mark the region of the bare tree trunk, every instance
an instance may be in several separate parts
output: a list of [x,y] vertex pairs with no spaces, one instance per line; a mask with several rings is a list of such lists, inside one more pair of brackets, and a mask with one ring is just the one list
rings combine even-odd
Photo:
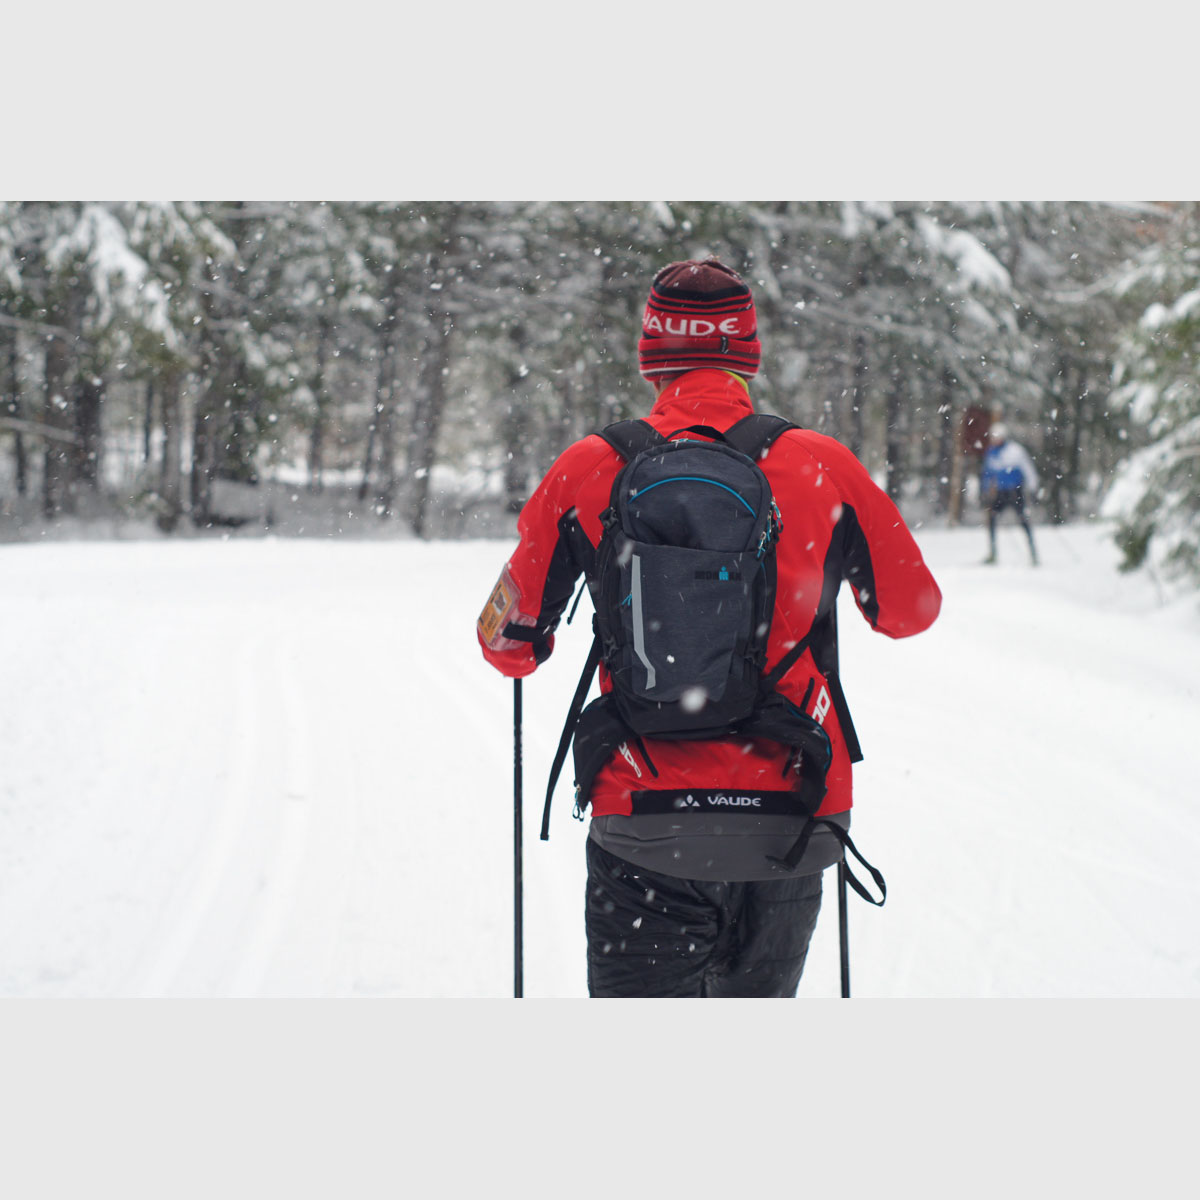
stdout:
[[374,414],[368,427],[366,447],[363,458],[362,475],[358,491],[358,499],[360,504],[364,504],[367,499],[373,467],[374,453],[380,414],[380,406],[377,399],[374,408]]
[[309,440],[308,465],[308,491],[319,494],[323,489],[322,475],[324,468],[325,446],[327,434],[329,399],[326,378],[327,349],[330,339],[330,322],[323,316],[319,322],[316,371],[313,385],[314,395],[314,411]]
[[576,430],[575,393],[569,377],[564,373],[556,378],[552,385],[554,395],[558,402],[549,424],[552,440],[552,455],[556,456],[565,447],[576,439]]
[[[19,346],[17,333],[13,333],[9,343],[7,359],[9,382],[9,398],[6,406],[8,415],[18,421],[22,419],[23,410],[19,364]],[[14,459],[17,494],[23,498],[28,492],[28,460],[24,437],[19,427],[13,430],[14,444]]]
[[90,374],[77,383],[74,417],[75,432],[78,440],[74,446],[73,463],[73,484],[78,492],[87,492],[91,500],[95,500],[99,491],[102,448],[101,421],[105,390],[102,379]]
[[395,500],[398,484],[396,461],[397,391],[397,348],[393,339],[388,339],[380,366],[379,387],[379,411],[377,420],[379,448],[379,482],[376,492],[378,515],[389,518],[395,514]]
[[[399,336],[398,298],[394,292],[388,298],[386,316],[382,329],[376,380],[376,395],[373,418],[369,426],[359,493],[359,503],[366,504],[371,498],[371,506],[382,516],[391,515],[391,506],[396,486],[394,455],[395,447],[396,362],[398,353],[397,340]],[[377,470],[378,478],[373,489],[372,480]],[[378,467],[375,461],[378,448]]]
[[865,338],[860,334],[855,337],[853,351],[852,386],[848,397],[850,405],[849,438],[849,447],[854,455],[862,461],[865,443],[865,424],[866,384],[869,368],[867,360],[867,350]]
[[[519,513],[528,499],[529,483],[529,439],[531,422],[527,406],[517,401],[512,401],[501,422],[502,437],[507,454],[504,471],[505,509],[510,513]],[[510,389],[510,396],[515,396],[515,390]]]
[[148,466],[152,459],[153,427],[155,404],[155,389],[153,380],[146,383],[144,398],[143,423],[143,463]]
[[[531,423],[529,406],[519,394],[521,375],[515,367],[510,365],[507,374],[507,388],[508,406],[500,422],[501,433],[506,454],[504,473],[505,509],[510,513],[519,513],[528,497],[530,466],[530,439]],[[518,324],[509,333],[516,352],[522,351],[525,340],[525,330]]]
[[[849,397],[850,412],[847,433],[851,452],[862,462],[865,450],[865,409],[867,401],[867,384],[869,373],[869,348],[865,334],[860,329],[853,337],[851,356],[852,366],[852,382]],[[861,261],[865,248],[854,253],[852,257],[852,275],[853,283],[847,298],[851,303],[867,288],[868,282],[865,264]]]
[[843,440],[842,430],[844,421],[843,405],[849,392],[850,366],[848,360],[838,354],[830,361],[828,369],[821,373],[823,398],[818,414],[815,427],[818,431],[839,441]]
[[1050,421],[1044,443],[1043,463],[1038,465],[1042,484],[1046,489],[1047,516],[1055,524],[1061,524],[1066,520],[1068,508],[1064,482],[1067,440],[1065,426],[1067,414],[1064,398],[1066,387],[1067,365],[1060,360],[1053,406],[1048,414]]
[[904,387],[900,372],[893,367],[886,397],[885,412],[885,455],[886,491],[895,504],[899,505],[907,476],[907,461],[906,456]]
[[44,395],[42,423],[50,430],[59,431],[59,436],[46,436],[45,443],[42,488],[42,514],[48,518],[73,509],[73,498],[71,486],[71,444],[75,436],[69,429],[70,402],[69,393],[70,353],[64,337],[54,334],[47,340],[45,356]]
[[938,499],[937,511],[950,514],[950,524],[957,524],[962,499],[955,489],[961,487],[961,469],[957,435],[958,427],[958,415],[955,403],[955,378],[949,369],[944,369],[941,376],[942,396],[938,417],[938,472],[936,492]]
[[[206,264],[200,301],[203,314],[198,357],[198,395],[193,406],[191,460],[189,467],[188,509],[193,526],[204,527],[212,524],[214,482],[229,412],[226,402],[232,397],[230,354],[220,330],[220,323],[227,317],[230,306],[228,298],[217,299],[223,266],[210,259]],[[231,205],[233,211],[241,210],[242,204],[238,202]]]
[[1081,480],[1082,468],[1082,445],[1087,419],[1087,411],[1090,406],[1087,389],[1081,372],[1073,372],[1071,378],[1070,399],[1068,405],[1070,429],[1064,464],[1064,485],[1067,501],[1068,517],[1073,518],[1078,511],[1080,495],[1085,491]]
[[419,538],[427,535],[431,476],[437,453],[437,445],[447,397],[447,379],[452,321],[447,313],[434,313],[423,356],[422,384],[415,407],[409,442],[409,465],[412,487],[409,509],[410,521],[414,532]]
[[959,525],[962,520],[963,499],[966,485],[964,455],[956,439],[951,462],[950,490],[948,517],[948,524],[952,527]]
[[244,464],[242,449],[237,443],[234,424],[245,389],[241,385],[243,364],[224,342],[210,332],[201,351],[200,382],[202,388],[194,411],[192,453],[190,469],[190,514],[193,524],[199,527],[211,526],[214,516],[214,486],[221,469],[232,462],[236,468]]
[[358,493],[358,501],[361,506],[366,503],[372,475],[380,412],[379,396],[382,373],[382,355],[376,365],[376,375],[375,398],[373,405],[371,418],[367,430],[367,438],[362,463],[362,473]]
[[212,497],[216,458],[216,449],[212,414],[207,412],[207,400],[198,406],[193,418],[192,431],[192,458],[190,466],[189,491],[189,507],[193,523],[201,527],[210,521],[212,513]]
[[183,511],[182,465],[181,460],[182,422],[182,376],[176,371],[165,379],[162,386],[161,411],[163,443],[159,491],[161,505],[157,520],[160,528],[171,533],[177,526]]

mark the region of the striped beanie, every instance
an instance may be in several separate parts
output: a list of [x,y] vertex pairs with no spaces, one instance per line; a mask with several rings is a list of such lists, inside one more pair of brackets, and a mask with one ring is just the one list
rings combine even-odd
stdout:
[[724,369],[749,377],[757,373],[761,355],[754,304],[750,289],[737,273],[711,257],[705,260],[676,262],[664,267],[654,278],[644,314],[638,350],[641,375],[652,381],[671,373],[705,367]]

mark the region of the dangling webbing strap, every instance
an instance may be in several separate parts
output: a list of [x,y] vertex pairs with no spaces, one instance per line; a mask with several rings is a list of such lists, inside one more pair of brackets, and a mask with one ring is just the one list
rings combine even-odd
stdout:
[[577,724],[601,657],[600,637],[595,636],[572,700],[552,765],[545,800],[540,840],[548,840],[550,811],[553,794],[560,774]]
[[[801,860],[818,825],[823,825],[836,837],[843,847],[843,861],[847,883],[863,898],[873,905],[882,907],[886,899],[886,884],[884,878],[877,868],[868,863],[857,850],[847,831],[835,823],[824,818],[810,817],[797,841],[782,859],[770,857],[770,861],[789,871],[794,870]],[[845,860],[846,849],[869,871],[882,895],[877,901],[853,874]]]

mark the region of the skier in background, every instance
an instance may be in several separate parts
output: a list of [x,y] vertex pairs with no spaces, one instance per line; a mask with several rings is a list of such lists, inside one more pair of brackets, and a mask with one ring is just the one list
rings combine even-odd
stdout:
[[997,563],[996,518],[1011,504],[1028,538],[1032,565],[1038,566],[1038,558],[1031,526],[1025,512],[1026,491],[1035,498],[1039,483],[1037,472],[1029,455],[1023,446],[1009,438],[1007,427],[998,421],[989,430],[989,446],[984,456],[981,480],[981,497],[988,511],[989,554],[984,564]]

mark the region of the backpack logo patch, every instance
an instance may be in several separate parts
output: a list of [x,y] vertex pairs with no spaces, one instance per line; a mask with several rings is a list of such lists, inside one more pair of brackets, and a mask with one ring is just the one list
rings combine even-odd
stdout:
[[718,791],[705,793],[702,800],[698,799],[691,793],[675,798],[673,802],[675,808],[762,808],[764,799],[760,795],[728,794]]

